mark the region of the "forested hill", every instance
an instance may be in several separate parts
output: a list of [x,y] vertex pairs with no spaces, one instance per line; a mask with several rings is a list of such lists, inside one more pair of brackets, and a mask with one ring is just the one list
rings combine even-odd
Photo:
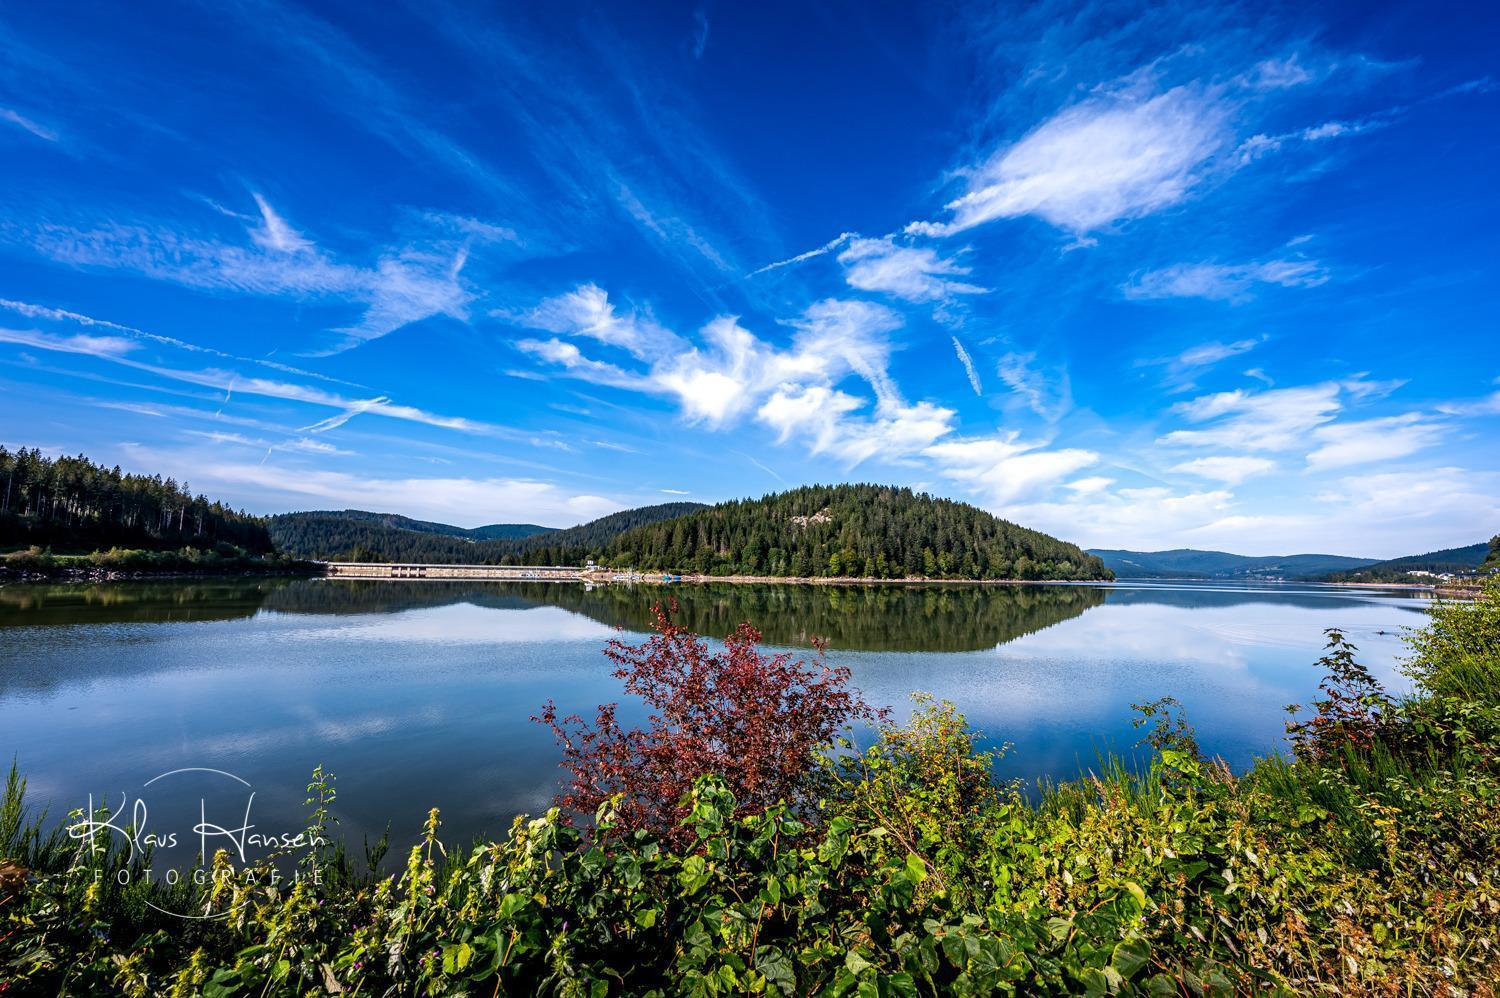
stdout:
[[621,534],[600,556],[612,566],[713,575],[898,578],[913,577],[980,579],[1106,579],[1112,576],[1101,560],[1072,544],[1007,522],[973,506],[893,487],[861,484],[805,487],[760,498],[729,502]]
[[82,553],[115,548],[163,551],[190,547],[207,550],[226,544],[255,555],[269,553],[273,546],[264,521],[192,492],[188,484],[169,478],[125,473],[118,467],[101,466],[83,456],[47,458],[38,449],[10,451],[0,445],[0,549],[34,546],[52,549],[56,554]]
[[1353,571],[1333,573],[1328,576],[1329,581],[1376,582],[1401,580],[1416,572],[1439,574],[1470,574],[1483,567],[1500,566],[1500,534],[1488,541],[1453,549],[1446,549],[1392,559],[1368,565]]
[[602,550],[614,536],[631,528],[701,509],[701,504],[680,501],[614,513],[585,524],[561,530],[525,524],[496,524],[475,528],[464,528],[390,514],[355,510],[298,512],[270,517],[270,532],[279,550],[298,557],[337,561],[380,561],[465,564],[514,563],[556,564],[581,560],[592,551]]

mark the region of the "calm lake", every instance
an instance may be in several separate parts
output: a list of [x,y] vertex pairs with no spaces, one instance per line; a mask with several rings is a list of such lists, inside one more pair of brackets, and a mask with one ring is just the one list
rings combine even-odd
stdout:
[[[550,732],[528,719],[547,698],[587,716],[619,693],[601,648],[618,628],[642,633],[662,588],[555,583],[357,582],[322,579],[0,586],[0,753],[16,756],[36,803],[50,802],[55,817],[88,800],[149,799],[155,824],[199,813],[203,783],[224,791],[222,774],[185,773],[145,783],[183,767],[223,770],[254,788],[254,824],[263,831],[300,828],[308,773],[319,763],[336,774],[342,830],[355,838],[391,827],[401,855],[431,806],[441,807],[446,839],[503,833],[515,813],[545,809],[556,788],[558,758]],[[1094,764],[1102,751],[1135,752],[1131,704],[1170,694],[1182,701],[1205,749],[1239,766],[1280,747],[1285,705],[1313,697],[1325,627],[1345,629],[1376,676],[1399,691],[1400,631],[1423,624],[1425,600],[1412,593],[1308,585],[1119,584],[1108,586],[675,586],[684,624],[720,636],[746,618],[761,628],[770,646],[806,648],[813,635],[829,638],[831,659],[850,666],[867,699],[904,715],[912,690],[951,699],[994,741],[1015,744],[1000,765],[1005,776],[1067,778]]]

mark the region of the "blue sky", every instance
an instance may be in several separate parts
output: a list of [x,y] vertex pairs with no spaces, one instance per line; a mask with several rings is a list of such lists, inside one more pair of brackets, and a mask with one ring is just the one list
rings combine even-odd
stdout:
[[1087,546],[1394,555],[1475,541],[1500,529],[1500,337],[1497,332],[1500,7],[1477,4],[820,4],[243,4],[9,5],[0,19],[0,439],[165,473],[257,512],[353,506],[457,522],[575,523],[619,508],[680,498],[713,501],[828,480],[893,482],[965,500]]

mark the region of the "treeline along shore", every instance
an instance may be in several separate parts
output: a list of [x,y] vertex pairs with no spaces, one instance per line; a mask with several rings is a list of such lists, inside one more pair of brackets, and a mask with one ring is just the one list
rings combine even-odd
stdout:
[[265,519],[214,501],[170,477],[129,473],[95,463],[84,456],[48,458],[37,449],[10,451],[0,445],[0,578],[112,578],[167,574],[218,574],[311,573],[314,567],[277,551]]

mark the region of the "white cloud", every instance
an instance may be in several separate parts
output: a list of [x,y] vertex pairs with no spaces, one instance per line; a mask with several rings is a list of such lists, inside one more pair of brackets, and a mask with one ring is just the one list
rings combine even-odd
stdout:
[[1170,365],[1180,370],[1184,370],[1214,365],[1223,360],[1249,352],[1261,343],[1261,339],[1245,339],[1228,343],[1216,341],[1200,344],[1187,349],[1170,361]]
[[[551,299],[542,317],[566,316],[572,330],[581,306],[597,318],[595,339],[625,347],[636,346],[651,367],[638,373],[588,358],[575,345],[558,340],[521,340],[517,346],[585,380],[673,398],[687,420],[720,429],[750,415],[777,433],[781,441],[800,439],[815,453],[828,453],[850,466],[876,456],[895,460],[913,453],[950,431],[955,412],[926,402],[907,403],[890,375],[891,334],[902,325],[899,315],[872,302],[830,299],[811,304],[792,325],[796,331],[789,346],[782,348],[762,340],[728,315],[707,322],[693,346],[665,329],[645,337],[621,329],[605,295],[586,284],[587,296]],[[864,380],[874,394],[874,404],[837,387],[852,375]],[[526,321],[538,321],[536,311]]]
[[890,461],[914,455],[951,432],[955,412],[925,401],[909,405],[894,401],[877,402],[872,417],[851,417],[867,404],[862,400],[827,386],[784,386],[776,390],[757,412],[757,419],[778,433],[781,444],[792,438],[804,440],[812,454],[831,454],[848,468],[875,457]]
[[692,348],[660,362],[653,375],[654,385],[677,397],[688,419],[719,426],[742,415],[782,372],[773,351],[731,317],[720,317],[710,322],[702,331],[705,348]]
[[586,357],[576,345],[553,337],[547,340],[523,339],[516,342],[516,347],[524,352],[560,366],[573,375],[595,383],[630,388],[638,387],[643,380],[615,365]]
[[985,293],[988,289],[951,279],[968,275],[971,269],[939,255],[933,248],[897,245],[890,236],[879,239],[855,238],[837,258],[845,269],[845,279],[849,285],[860,290],[882,292],[913,302],[941,301],[960,295]]
[[583,284],[571,292],[548,299],[520,319],[521,324],[551,332],[593,339],[608,346],[619,347],[640,358],[650,358],[677,347],[679,340],[650,317],[635,312],[621,313],[610,301],[607,293],[595,284]]
[[1460,401],[1446,402],[1437,406],[1438,411],[1448,415],[1471,416],[1496,415],[1500,413],[1500,392],[1496,392],[1475,401]]
[[1419,413],[1408,413],[1403,415],[1352,422],[1346,421],[1320,427],[1312,435],[1321,445],[1306,456],[1309,469],[1323,470],[1403,457],[1437,444],[1446,431],[1446,426],[1431,420]]
[[1270,459],[1244,456],[1213,456],[1186,461],[1172,467],[1172,471],[1223,482],[1228,485],[1236,485],[1251,477],[1266,474],[1276,469],[1276,463]]
[[983,396],[982,382],[971,357],[959,339],[955,335],[952,340],[956,355],[964,369],[972,389],[977,396]]
[[839,438],[843,417],[862,408],[867,403],[846,393],[822,385],[804,386],[786,385],[774,391],[757,412],[758,419],[778,433],[778,443],[784,443],[796,435],[808,438],[813,453],[825,452]]
[[1015,432],[991,437],[956,439],[933,444],[923,454],[934,461],[946,476],[983,497],[984,502],[993,507],[1001,507],[1016,501],[1035,498],[1045,494],[1070,475],[1097,462],[1099,456],[1095,452],[1079,449],[1050,450],[1039,444],[1021,441]]
[[1148,98],[1133,94],[1095,97],[1060,112],[1010,147],[999,150],[971,173],[968,192],[946,206],[953,215],[949,222],[917,222],[907,227],[911,233],[939,236],[949,235],[997,219],[1033,214],[1053,224],[1080,234],[1163,209],[1184,200],[1198,179],[1198,169],[1225,145],[1227,111],[1209,95],[1195,88],[1179,87]]
[[1098,476],[1090,476],[1065,483],[1066,488],[1079,495],[1088,495],[1102,492],[1116,481],[1108,477]]
[[1277,451],[1290,449],[1304,443],[1313,429],[1333,420],[1341,407],[1339,382],[1257,392],[1238,390],[1203,396],[1174,406],[1173,410],[1194,423],[1217,421],[1206,429],[1171,431],[1158,441],[1168,445],[1221,447],[1236,450]]
[[889,374],[890,334],[901,324],[898,315],[872,302],[829,300],[812,304],[794,324],[797,332],[789,349],[780,350],[756,337],[731,317],[720,317],[703,326],[701,346],[675,351],[655,364],[650,377],[658,391],[677,397],[688,419],[719,426],[739,418],[775,391],[810,386],[831,387],[852,373],[867,381],[881,404],[901,401]]
[[1326,283],[1330,278],[1323,264],[1310,260],[1273,260],[1237,265],[1201,264],[1181,264],[1142,274],[1122,288],[1126,296],[1135,299],[1159,299],[1179,297],[1192,297],[1235,302],[1248,301],[1256,284],[1270,284],[1283,287],[1310,288]]
[[1413,545],[1397,552],[1404,554],[1473,542],[1492,535],[1500,516],[1500,476],[1492,472],[1475,472],[1451,466],[1436,468],[1361,474],[1340,479],[1337,485],[1317,497],[1331,506],[1327,522],[1337,523],[1355,537],[1362,529],[1373,536],[1396,535],[1404,545]]
[[1265,341],[1265,336],[1228,342],[1211,341],[1194,345],[1173,356],[1137,361],[1140,366],[1163,366],[1167,370],[1162,384],[1175,392],[1188,391],[1196,386],[1193,379],[1204,370],[1227,359],[1244,354],[1256,348]]

